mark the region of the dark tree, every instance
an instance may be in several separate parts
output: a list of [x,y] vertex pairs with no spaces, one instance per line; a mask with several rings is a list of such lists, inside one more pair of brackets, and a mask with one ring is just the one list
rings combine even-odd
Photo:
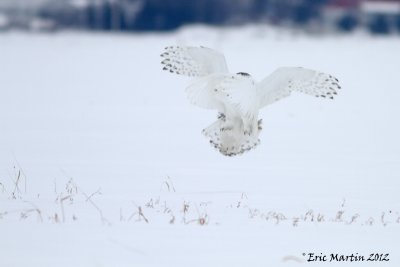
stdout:
[[382,15],[375,15],[370,22],[369,26],[369,30],[373,33],[376,34],[388,34],[390,31],[390,26],[386,16]]
[[397,15],[395,19],[395,25],[398,32],[400,32],[400,15]]
[[337,21],[337,26],[340,30],[348,32],[352,31],[359,25],[358,20],[355,15],[349,14],[347,14],[345,15]]

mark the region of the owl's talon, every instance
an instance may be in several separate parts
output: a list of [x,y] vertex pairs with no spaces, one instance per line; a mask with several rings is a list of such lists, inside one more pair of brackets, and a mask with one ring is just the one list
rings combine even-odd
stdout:
[[225,119],[226,117],[224,113],[219,113],[217,117],[219,119],[225,121]]
[[244,131],[244,135],[248,135],[248,136],[252,135],[253,131],[253,129],[250,125],[248,128],[247,126],[245,130]]
[[228,126],[220,128],[220,131],[223,132],[233,130],[233,127],[231,126]]
[[258,130],[262,130],[262,119],[261,119],[259,120],[258,121]]

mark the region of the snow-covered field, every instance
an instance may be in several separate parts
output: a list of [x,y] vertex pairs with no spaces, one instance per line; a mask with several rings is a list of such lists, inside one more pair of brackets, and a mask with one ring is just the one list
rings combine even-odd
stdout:
[[[302,265],[325,266],[400,266],[400,107],[399,103],[400,39],[358,36],[315,37],[289,34],[253,27],[223,30],[194,27],[170,34],[128,35],[76,33],[40,34],[7,33],[0,36],[0,267],[36,266],[113,267],[136,266],[292,266]],[[246,154],[232,158],[224,157],[212,148],[200,131],[216,119],[215,112],[200,109],[189,104],[184,93],[188,79],[161,71],[160,54],[165,46],[175,44],[204,45],[224,52],[232,72],[246,71],[259,80],[280,66],[302,66],[330,73],[338,77],[343,88],[334,101],[296,94],[269,107],[260,113],[264,123],[260,146]],[[367,262],[329,262],[331,254],[365,256],[366,260],[371,253],[388,254],[389,261]],[[309,262],[304,254],[327,255],[328,262]]]

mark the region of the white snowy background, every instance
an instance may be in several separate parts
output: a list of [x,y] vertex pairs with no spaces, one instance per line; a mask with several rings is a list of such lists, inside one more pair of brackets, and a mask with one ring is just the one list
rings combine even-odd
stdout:
[[[327,37],[300,35],[253,26],[233,29],[190,27],[168,34],[138,34],[134,35],[62,32],[53,35],[9,32],[0,35],[0,267],[40,266],[109,267],[140,266],[377,266],[400,266],[400,102],[400,39],[396,37],[375,38],[362,34]],[[250,72],[258,81],[280,66],[303,66],[338,76],[343,89],[334,101],[296,94],[263,110],[260,115],[264,123],[260,146],[251,152],[232,158],[224,157],[212,148],[200,131],[216,119],[216,112],[198,109],[188,103],[183,90],[190,79],[162,72],[159,56],[165,46],[177,44],[208,46],[224,52],[232,72]],[[302,253],[357,255],[367,256],[372,253],[389,253],[389,262],[307,262]]]

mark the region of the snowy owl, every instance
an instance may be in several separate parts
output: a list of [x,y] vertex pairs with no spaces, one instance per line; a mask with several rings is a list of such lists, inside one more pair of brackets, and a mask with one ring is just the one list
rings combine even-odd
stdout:
[[294,91],[300,92],[317,97],[333,99],[340,87],[336,78],[330,75],[312,70],[299,67],[280,67],[260,82],[255,82],[251,75],[245,72],[229,73],[224,55],[212,49],[204,47],[176,46],[168,46],[161,55],[163,70],[186,76],[195,77],[194,81],[185,89],[191,103],[204,109],[213,109],[218,111],[218,119],[202,131],[212,145],[220,151],[223,155],[230,156],[241,154],[255,147],[260,143],[259,136],[262,129],[262,120],[258,120],[258,113],[260,109],[290,95]]

